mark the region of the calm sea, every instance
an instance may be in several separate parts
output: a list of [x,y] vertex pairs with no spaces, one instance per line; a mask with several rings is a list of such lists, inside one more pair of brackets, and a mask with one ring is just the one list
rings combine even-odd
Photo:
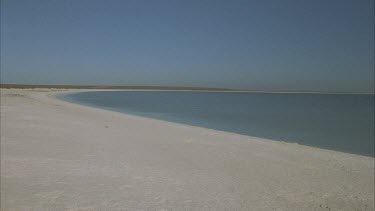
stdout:
[[83,92],[61,96],[64,100],[105,109],[180,123],[230,132],[252,136],[301,144],[316,147],[364,155],[374,157],[374,95],[318,94],[277,94],[233,92],[182,92],[160,91],[107,91],[103,92]]

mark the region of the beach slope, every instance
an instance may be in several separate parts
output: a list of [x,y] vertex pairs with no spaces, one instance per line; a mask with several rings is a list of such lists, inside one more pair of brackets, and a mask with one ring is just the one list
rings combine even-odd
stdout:
[[54,94],[72,92],[47,89],[22,90],[18,89],[1,89],[1,208],[5,210],[59,210],[64,209],[111,210],[115,209],[128,210],[374,210],[374,158],[251,137],[118,113],[64,102],[55,98]]

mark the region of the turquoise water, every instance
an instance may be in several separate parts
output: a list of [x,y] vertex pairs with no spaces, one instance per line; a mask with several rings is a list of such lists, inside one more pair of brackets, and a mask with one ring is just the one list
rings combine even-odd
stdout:
[[61,96],[65,100],[95,107],[126,113],[186,124],[241,134],[258,137],[295,143],[374,157],[374,95],[318,94],[277,94],[233,92],[179,92],[157,91],[106,91],[104,92],[83,92]]

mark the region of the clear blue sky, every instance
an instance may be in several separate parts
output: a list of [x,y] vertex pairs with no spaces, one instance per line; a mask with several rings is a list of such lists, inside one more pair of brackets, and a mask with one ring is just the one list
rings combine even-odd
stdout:
[[153,0],[147,1],[137,0],[1,0],[1,83],[43,84],[118,85],[149,85],[194,86],[273,90],[298,90],[374,92],[374,0],[249,0],[245,1],[229,0],[225,1],[215,0]]

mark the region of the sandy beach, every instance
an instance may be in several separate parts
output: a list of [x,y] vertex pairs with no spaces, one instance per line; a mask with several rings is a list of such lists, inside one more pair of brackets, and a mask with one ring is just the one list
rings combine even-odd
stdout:
[[374,158],[257,138],[174,123],[119,113],[65,102],[55,98],[56,94],[84,90],[22,89],[1,89],[1,209],[6,210],[200,210],[374,210]]

